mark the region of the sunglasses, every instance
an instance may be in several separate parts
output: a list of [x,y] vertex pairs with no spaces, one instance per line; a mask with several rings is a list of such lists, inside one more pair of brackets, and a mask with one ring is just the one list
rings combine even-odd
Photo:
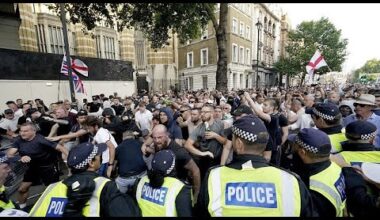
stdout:
[[368,105],[356,103],[354,103],[354,107],[361,106],[359,107],[363,107],[368,106]]

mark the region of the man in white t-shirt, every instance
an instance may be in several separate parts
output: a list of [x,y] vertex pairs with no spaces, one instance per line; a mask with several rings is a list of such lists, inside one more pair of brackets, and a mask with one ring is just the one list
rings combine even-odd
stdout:
[[139,103],[139,112],[138,110],[135,114],[135,119],[136,123],[140,130],[142,130],[146,129],[150,131],[151,131],[153,127],[152,118],[153,120],[153,115],[150,111],[146,109],[146,103],[142,101],[142,102]]
[[13,101],[9,101],[5,103],[7,104],[5,105],[9,106],[7,107],[13,110],[14,114],[17,118],[22,117],[23,115],[22,109],[18,108],[17,104]]
[[86,124],[87,124],[88,131],[93,135],[93,144],[98,144],[103,143],[107,144],[108,148],[107,150],[102,153],[102,164],[98,172],[100,176],[101,175],[109,178],[111,175],[112,170],[114,170],[115,150],[117,146],[117,144],[114,138],[110,132],[106,129],[101,127],[101,120],[96,117],[92,116],[88,116]]
[[15,132],[18,128],[17,126],[19,117],[15,115],[12,109],[6,109],[4,112],[4,116],[5,116],[4,120],[1,121],[0,126],[0,127],[9,131]]

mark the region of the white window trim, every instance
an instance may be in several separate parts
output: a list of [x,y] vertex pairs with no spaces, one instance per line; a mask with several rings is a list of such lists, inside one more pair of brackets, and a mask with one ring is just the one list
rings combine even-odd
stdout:
[[250,49],[248,48],[246,48],[246,56],[247,54],[246,59],[246,64],[249,65],[251,64],[250,57],[251,53],[250,55]]
[[[208,65],[208,48],[204,48],[200,50],[200,55],[201,63],[200,61],[201,65],[201,66],[206,65]],[[203,57],[203,53],[201,52],[206,51],[206,63],[203,63],[203,59],[204,61]]]
[[[193,51],[189,52],[188,52],[186,57],[187,63],[187,68],[192,68],[194,65],[194,61],[193,63],[194,59]],[[191,58],[191,64],[192,64],[190,67],[189,63],[190,65],[189,58],[190,53],[191,54],[192,55]]]
[[[238,20],[234,17],[233,16],[232,23],[232,33],[238,34]],[[235,22],[236,26],[235,25],[236,29],[235,31],[234,29],[234,21],[237,21]]]
[[250,27],[248,24],[246,27],[246,38],[250,40],[251,38],[251,32]]
[[[244,47],[240,46],[239,49],[239,63],[244,64],[245,62],[245,58],[244,60],[245,56],[244,57],[245,52]],[[241,52],[242,50],[242,54]]]
[[[232,54],[231,52],[232,58],[232,62],[233,62],[237,63],[238,61],[239,55],[238,57],[239,49],[239,48],[237,44],[232,43]],[[237,50],[236,51],[236,59],[234,59],[234,46],[236,46]]]
[[240,22],[239,29],[239,35],[242,37],[244,37],[245,29],[244,30],[245,26],[244,22]]

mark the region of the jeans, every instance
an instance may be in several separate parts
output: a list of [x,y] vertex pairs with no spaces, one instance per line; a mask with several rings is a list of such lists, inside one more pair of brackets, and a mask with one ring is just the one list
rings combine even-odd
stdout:
[[119,190],[121,193],[125,193],[131,190],[132,190],[136,180],[144,176],[145,176],[147,171],[144,171],[140,173],[140,174],[128,177],[122,177],[118,176],[115,181]]
[[99,167],[98,173],[100,176],[107,177],[107,175],[108,163],[103,163],[102,165],[101,163],[100,169]]

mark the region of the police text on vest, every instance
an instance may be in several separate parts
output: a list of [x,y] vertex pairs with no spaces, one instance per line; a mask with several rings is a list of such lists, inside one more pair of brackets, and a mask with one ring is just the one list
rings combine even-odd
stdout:
[[67,198],[64,198],[52,197],[49,205],[47,210],[46,217],[59,217],[63,215],[63,213],[65,206],[67,203]]
[[276,189],[274,183],[266,183],[244,182],[238,182],[234,183],[227,183],[225,193],[225,204],[228,205],[243,206],[254,207],[273,208],[277,208],[277,204]]
[[167,187],[153,188],[147,183],[145,183],[142,189],[142,199],[148,200],[149,201],[163,206],[164,205],[166,196],[168,189]]

